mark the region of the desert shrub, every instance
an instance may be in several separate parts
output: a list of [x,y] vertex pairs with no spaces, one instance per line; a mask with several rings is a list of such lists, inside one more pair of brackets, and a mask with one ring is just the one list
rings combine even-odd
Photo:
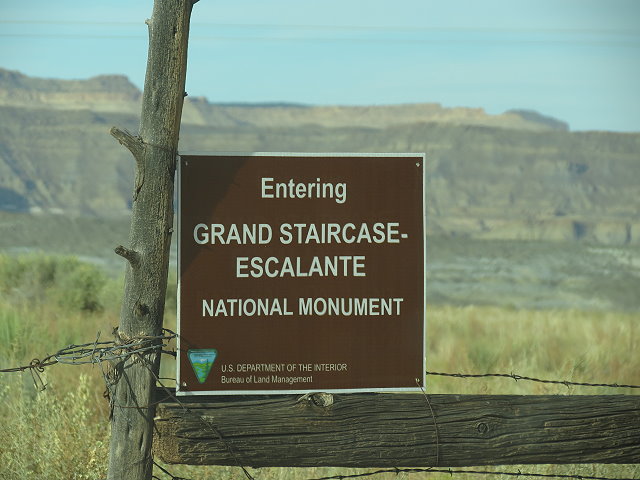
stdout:
[[20,390],[20,386],[15,384],[17,379],[0,384],[0,410],[3,415],[3,440],[0,452],[0,478],[19,480],[25,479],[34,480],[66,479],[73,480],[97,480],[105,477],[108,448],[108,422],[104,419],[96,421],[93,405],[95,401],[86,375],[80,375],[75,388],[64,394],[59,394],[52,387],[37,393],[31,397],[16,395],[14,390]]
[[36,300],[41,301],[45,298],[47,289],[54,284],[59,261],[54,257],[36,254],[15,257],[4,255],[0,255],[0,291],[4,294],[30,301]]
[[56,291],[55,295],[60,305],[70,310],[75,311],[94,312],[103,310],[104,307],[101,302],[101,292],[107,281],[105,274],[95,266],[75,260],[68,260],[62,264],[58,275],[59,279],[56,286]]
[[108,278],[100,290],[98,300],[104,311],[113,313],[117,315],[120,311],[122,301],[124,281],[123,276],[111,279]]
[[48,256],[41,254],[30,254],[16,257],[5,255],[0,255],[0,291],[7,298],[15,302],[20,302],[32,305],[36,303],[42,304],[52,301],[71,311],[96,312],[104,309],[102,291],[109,282],[105,273],[97,267],[69,256]]

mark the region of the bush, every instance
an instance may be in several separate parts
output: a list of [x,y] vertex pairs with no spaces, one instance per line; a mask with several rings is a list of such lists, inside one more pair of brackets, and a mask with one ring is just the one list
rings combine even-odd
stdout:
[[108,422],[103,418],[97,420],[93,412],[95,401],[86,375],[80,375],[77,387],[66,394],[60,394],[50,389],[37,393],[33,399],[29,399],[11,394],[16,385],[9,383],[4,385],[0,384],[0,410],[3,414],[3,445],[0,451],[0,478],[19,480],[25,479],[36,480],[42,479],[97,480],[105,477],[108,451]]
[[92,265],[75,261],[65,265],[59,275],[59,279],[56,290],[56,296],[59,304],[63,307],[73,311],[95,312],[102,311],[104,307],[101,302],[101,292],[107,281],[105,274],[100,270]]
[[0,255],[0,292],[28,301],[41,301],[45,300],[46,290],[54,284],[59,261],[54,257],[36,254],[31,254],[17,257],[13,257],[5,255]]
[[0,292],[14,302],[20,302],[32,304],[37,303],[41,304],[52,301],[71,311],[96,312],[103,310],[102,291],[108,283],[108,279],[105,273],[97,267],[81,261],[74,257],[50,256],[39,254],[30,254],[16,257],[0,255]]

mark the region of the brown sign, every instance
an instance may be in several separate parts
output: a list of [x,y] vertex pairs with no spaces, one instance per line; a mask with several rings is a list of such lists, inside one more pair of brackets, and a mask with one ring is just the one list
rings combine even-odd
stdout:
[[425,306],[424,299],[424,156],[415,154],[232,154],[224,155],[181,155],[179,171],[179,328],[178,394],[284,393],[318,391],[356,391],[415,390],[424,385]]

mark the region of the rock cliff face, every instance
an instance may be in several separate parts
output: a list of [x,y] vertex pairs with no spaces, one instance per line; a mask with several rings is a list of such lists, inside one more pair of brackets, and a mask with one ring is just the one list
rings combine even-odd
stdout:
[[489,126],[500,128],[534,131],[565,130],[569,127],[565,124],[532,112],[514,111],[496,115],[488,115],[484,110],[475,108],[446,108],[436,103],[374,106],[316,106],[294,105],[251,105],[233,104],[221,105],[209,104],[204,98],[191,99],[187,98],[183,123],[216,127],[234,127],[249,126],[265,128],[272,127],[297,128],[303,126],[311,126],[331,128],[363,127],[368,128],[386,128],[396,125],[408,125],[424,123],[444,123],[450,125]]
[[111,112],[124,112],[137,114],[139,110],[138,105],[141,99],[141,92],[125,76],[117,75],[106,75],[94,77],[87,80],[62,80],[31,78],[18,72],[0,69],[0,105],[28,108],[41,108],[67,110],[87,110]]
[[[640,244],[640,135],[605,132],[569,132],[566,123],[529,111],[514,111],[492,116],[478,109],[448,109],[436,104],[402,105],[367,107],[317,107],[294,105],[214,105],[196,97],[185,104],[180,147],[182,151],[283,151],[426,152],[428,171],[427,187],[428,229],[431,233],[489,239],[530,239],[573,240],[612,244]],[[69,81],[38,79],[0,69],[0,209],[9,211],[48,212],[77,215],[119,216],[129,214],[134,169],[128,152],[107,134],[112,124],[137,131],[140,91],[123,76],[101,76],[87,80]]]

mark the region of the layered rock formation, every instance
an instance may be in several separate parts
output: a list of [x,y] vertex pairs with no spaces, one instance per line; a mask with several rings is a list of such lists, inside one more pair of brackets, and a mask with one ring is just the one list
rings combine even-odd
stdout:
[[[427,156],[427,181],[428,231],[437,234],[492,239],[529,239],[572,240],[618,245],[640,243],[640,134],[604,132],[569,132],[566,123],[534,112],[516,110],[492,116],[479,109],[445,108],[437,104],[347,107],[317,107],[297,105],[216,105],[199,98],[187,100],[184,112],[180,147],[182,151],[214,151],[425,152]],[[108,131],[112,124],[136,132],[141,92],[123,76],[101,76],[87,80],[67,81],[30,78],[18,73],[0,69],[0,210],[59,213],[73,215],[123,216],[129,213],[133,180],[133,163],[127,151],[109,136]]]

